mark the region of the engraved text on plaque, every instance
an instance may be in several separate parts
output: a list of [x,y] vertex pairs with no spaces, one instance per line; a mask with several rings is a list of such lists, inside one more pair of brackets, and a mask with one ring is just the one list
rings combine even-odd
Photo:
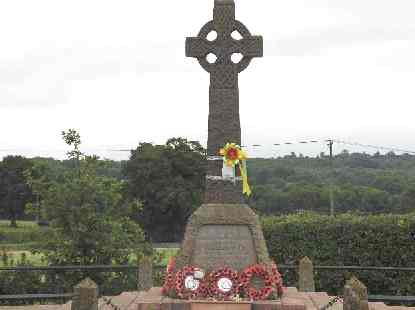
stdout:
[[244,268],[257,262],[256,253],[251,232],[247,225],[206,225],[201,227],[195,240],[195,246],[192,258],[192,265],[209,270],[215,269],[226,266],[239,270]]

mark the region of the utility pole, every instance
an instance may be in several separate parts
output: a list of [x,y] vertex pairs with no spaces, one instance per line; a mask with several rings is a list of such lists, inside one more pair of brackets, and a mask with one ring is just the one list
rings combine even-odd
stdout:
[[37,209],[36,220],[37,223],[38,225],[41,220],[40,209],[40,202],[39,195],[40,194],[36,193],[36,211]]
[[[332,179],[329,175],[329,190],[330,208],[330,215],[333,216],[334,216],[334,203],[333,184]],[[331,139],[326,141],[328,142],[327,146],[329,147],[330,164],[331,172],[333,169],[333,147],[334,141]]]

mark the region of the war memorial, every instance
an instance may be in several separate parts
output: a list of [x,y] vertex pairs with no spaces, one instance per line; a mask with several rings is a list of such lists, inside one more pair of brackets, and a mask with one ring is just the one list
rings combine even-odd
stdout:
[[[186,56],[195,58],[203,69],[210,74],[207,158],[208,164],[204,202],[189,219],[179,254],[169,262],[163,287],[144,287],[135,292],[127,292],[115,297],[99,297],[99,289],[92,280],[86,279],[73,289],[77,295],[72,301],[64,305],[53,305],[21,307],[5,307],[9,309],[61,309],[84,310],[113,309],[156,310],[317,310],[333,309],[358,310],[397,308],[380,303],[369,303],[366,288],[356,277],[346,283],[342,304],[324,292],[315,292],[312,262],[306,258],[299,263],[299,288],[283,286],[283,282],[276,263],[270,259],[258,217],[245,202],[244,195],[250,195],[246,166],[247,155],[241,148],[241,131],[239,113],[238,75],[248,67],[253,59],[263,56],[263,40],[261,36],[253,36],[244,24],[235,19],[235,0],[214,0],[213,20],[205,24],[196,37],[188,37],[185,44]],[[236,32],[241,36],[237,39],[232,35]],[[235,55],[241,56],[237,61]]]

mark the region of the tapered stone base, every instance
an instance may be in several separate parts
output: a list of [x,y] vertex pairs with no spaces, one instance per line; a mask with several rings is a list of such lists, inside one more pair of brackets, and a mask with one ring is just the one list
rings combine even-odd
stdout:
[[269,264],[271,263],[260,223],[258,217],[247,204],[205,204],[200,207],[191,217],[187,225],[183,242],[179,253],[176,259],[176,270],[180,269],[187,265],[191,265],[209,271],[227,266],[239,271],[255,263]]
[[[219,310],[302,310],[317,310],[317,309],[310,300],[303,295],[299,296],[291,294],[289,298],[282,297],[281,299],[277,300],[255,301],[250,302],[244,301],[239,303],[230,301],[187,300],[173,299],[162,295],[161,288],[153,288],[147,292],[140,292],[141,295],[137,299],[137,296],[131,301],[127,303],[128,299],[123,303],[118,302],[117,305],[127,310]],[[326,304],[328,299],[328,295],[324,293],[327,298],[320,302],[320,304]],[[288,291],[292,292],[297,291],[296,288],[288,288]],[[310,294],[318,294],[323,295],[323,293],[307,293]],[[124,304],[129,304],[131,307],[125,307]],[[114,308],[103,308],[105,309],[111,310]]]
[[238,303],[230,301],[229,302],[223,301],[225,302],[221,302],[215,301],[217,302],[207,301],[195,301],[190,303],[190,310],[244,310],[251,310],[251,303],[249,302],[238,302]]

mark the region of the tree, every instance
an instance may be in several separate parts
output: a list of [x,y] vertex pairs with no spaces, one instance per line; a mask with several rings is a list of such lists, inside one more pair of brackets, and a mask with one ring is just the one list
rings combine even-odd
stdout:
[[415,209],[415,183],[413,183],[408,185],[407,189],[405,190],[401,196],[400,208],[400,212],[413,212]]
[[31,169],[26,171],[25,175],[28,183],[35,197],[34,202],[27,205],[28,207],[26,211],[35,214],[38,225],[47,224],[44,220],[46,217],[42,208],[43,195],[42,197],[41,193],[47,193],[50,186],[54,183],[64,182],[64,176],[67,170],[67,168],[63,165],[61,161],[50,158],[41,158],[37,157],[31,159],[32,164]]
[[0,164],[0,206],[5,216],[10,219],[12,227],[17,227],[17,218],[24,216],[25,206],[32,198],[32,194],[25,177],[25,172],[31,168],[31,162],[27,159],[21,156],[6,156]]
[[46,216],[51,224],[52,229],[48,231],[48,235],[41,250],[48,262],[55,265],[72,264],[88,265],[93,264],[127,264],[131,254],[143,251],[143,233],[139,225],[131,220],[131,215],[137,211],[137,204],[127,203],[122,196],[124,184],[116,179],[97,175],[98,157],[85,155],[80,150],[80,135],[74,130],[62,133],[65,142],[69,145],[73,145],[73,150],[68,153],[69,160],[73,162],[72,168],[66,170],[62,178],[57,182],[52,180],[47,186],[41,186],[37,188],[39,194],[42,198]]
[[206,169],[205,162],[205,151],[199,143],[181,138],[168,139],[165,145],[155,145],[148,143],[141,143],[131,154],[130,159],[126,162],[123,171],[127,181],[128,194],[132,198],[139,199],[143,204],[138,220],[152,239],[156,241],[176,241],[182,238],[187,219],[202,202],[202,194],[204,190]]
[[253,191],[250,201],[256,210],[264,214],[277,214],[293,212],[299,208],[327,212],[328,179],[333,184],[335,208],[336,213],[355,211],[367,213],[396,213],[409,212],[414,209],[415,203],[414,187],[415,181],[415,156],[406,154],[398,155],[377,153],[373,155],[362,153],[350,153],[344,150],[341,154],[334,156],[332,167],[326,157],[306,158],[292,158],[288,157],[273,159],[259,159],[253,158],[248,161],[249,175]]
[[383,190],[391,194],[397,194],[402,193],[408,181],[407,180],[402,174],[392,173],[384,173],[376,176],[373,182],[373,186],[378,189]]
[[350,155],[349,151],[345,149],[343,149],[340,154],[339,154],[335,156],[336,158],[347,159]]
[[291,168],[283,166],[276,166],[273,170],[273,175],[279,177],[283,179],[287,179],[290,176],[295,174],[295,172],[293,168]]

